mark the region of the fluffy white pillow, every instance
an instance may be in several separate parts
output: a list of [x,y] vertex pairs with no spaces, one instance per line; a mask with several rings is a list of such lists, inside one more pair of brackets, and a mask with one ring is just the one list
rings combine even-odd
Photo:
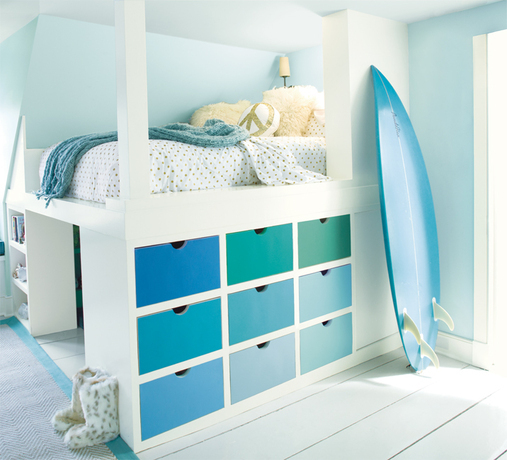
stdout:
[[262,103],[258,103],[249,107],[244,111],[239,120],[238,125],[242,126],[247,129],[251,136],[264,137],[272,136],[278,128],[280,123],[280,113],[270,104]]
[[275,136],[303,136],[309,121],[310,116],[315,106],[318,92],[316,88],[312,86],[295,86],[297,87],[275,89],[263,92],[263,102],[273,105],[280,113],[280,125],[278,129],[275,133]]
[[222,102],[204,106],[194,112],[189,123],[193,126],[202,127],[208,119],[212,119],[217,118],[229,124],[237,124],[241,115],[247,107],[251,105],[251,102],[247,100],[241,100],[234,104]]

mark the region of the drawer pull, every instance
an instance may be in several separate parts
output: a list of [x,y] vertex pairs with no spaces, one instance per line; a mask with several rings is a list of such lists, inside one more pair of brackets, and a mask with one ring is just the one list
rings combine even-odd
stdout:
[[330,270],[323,270],[320,272],[322,276],[325,276],[329,274]]
[[257,292],[260,292],[258,293],[264,292],[268,289],[268,285],[262,285],[264,286],[259,286],[255,288]]
[[268,341],[257,345],[258,349],[266,349],[269,345],[270,341]]
[[264,234],[266,232],[267,228],[257,228],[259,229],[255,229],[254,231],[257,235]]
[[173,309],[173,312],[177,315],[181,315],[185,314],[188,310],[189,309],[189,305],[184,305],[186,306],[177,307]]
[[318,220],[323,224],[326,224],[329,220],[329,218],[322,218]]
[[333,319],[322,322],[322,325],[325,327],[327,327],[331,325],[332,320]]
[[191,368],[188,368],[177,372],[175,372],[175,375],[179,378],[184,378],[190,372]]
[[181,249],[186,246],[187,242],[186,240],[184,241],[179,241],[171,243],[169,244],[171,244],[173,248],[178,250]]

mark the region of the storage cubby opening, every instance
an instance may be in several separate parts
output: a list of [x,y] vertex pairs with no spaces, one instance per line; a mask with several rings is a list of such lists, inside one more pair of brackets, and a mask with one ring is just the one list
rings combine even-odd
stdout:
[[76,298],[77,320],[77,327],[84,329],[83,299],[82,292],[82,283],[81,260],[80,233],[79,226],[73,225],[73,233],[74,257],[75,279]]

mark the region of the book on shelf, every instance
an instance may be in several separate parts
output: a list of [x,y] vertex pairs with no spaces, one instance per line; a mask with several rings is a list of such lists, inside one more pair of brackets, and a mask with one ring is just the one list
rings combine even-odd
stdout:
[[18,216],[12,216],[12,240],[13,240],[21,244],[25,243],[25,228],[24,217],[25,216],[22,215]]

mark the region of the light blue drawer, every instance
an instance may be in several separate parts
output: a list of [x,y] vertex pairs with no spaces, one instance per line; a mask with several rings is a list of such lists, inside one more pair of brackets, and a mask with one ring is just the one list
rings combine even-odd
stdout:
[[293,270],[293,251],[292,228],[291,223],[267,228],[234,233],[226,234],[227,256],[227,284],[231,285]]
[[219,288],[220,284],[219,249],[219,241],[218,236],[196,239],[153,246],[136,248],[135,253],[136,297],[138,307],[145,306]]
[[143,374],[212,352],[222,348],[221,317],[221,299],[214,299],[209,301],[178,308],[139,318],[138,325],[139,374]]
[[293,279],[284,281],[228,295],[229,323],[229,341],[231,345],[281,329],[294,324],[294,288]]
[[352,302],[351,265],[350,264],[320,272],[300,277],[299,282],[300,300],[299,298],[300,320],[302,322],[351,306]]
[[157,435],[216,411],[224,407],[223,378],[223,369],[222,358],[196,366],[181,375],[173,374],[145,383],[140,385],[141,435],[143,441]]
[[231,354],[230,359],[231,400],[233,404],[267,390],[295,378],[295,338],[294,333],[268,342],[259,349],[259,345]]
[[350,313],[328,321],[325,325],[321,323],[302,330],[300,332],[301,368],[301,373],[304,374],[342,358],[352,353],[352,314]]

